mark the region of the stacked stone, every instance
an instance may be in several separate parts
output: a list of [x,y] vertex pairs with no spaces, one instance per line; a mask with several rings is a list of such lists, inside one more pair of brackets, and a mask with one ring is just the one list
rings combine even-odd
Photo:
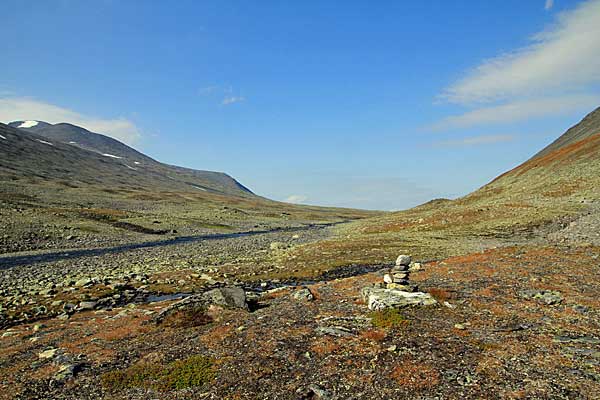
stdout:
[[390,272],[384,275],[384,281],[388,289],[395,289],[404,291],[413,292],[417,291],[417,287],[410,284],[409,279],[410,272],[409,270],[411,262],[411,257],[407,255],[400,255],[397,259],[394,267],[390,271]]

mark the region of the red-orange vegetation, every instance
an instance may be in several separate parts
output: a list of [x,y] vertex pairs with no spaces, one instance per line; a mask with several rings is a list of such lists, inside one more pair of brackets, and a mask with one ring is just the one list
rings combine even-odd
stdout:
[[414,361],[415,360],[404,360],[396,367],[392,371],[390,377],[403,387],[411,390],[418,391],[432,388],[438,385],[440,381],[440,373],[432,366],[426,363]]

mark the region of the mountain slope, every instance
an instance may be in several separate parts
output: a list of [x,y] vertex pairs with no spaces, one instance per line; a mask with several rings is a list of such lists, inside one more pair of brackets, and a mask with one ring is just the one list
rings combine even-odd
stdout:
[[152,159],[126,145],[115,139],[98,133],[94,133],[84,128],[67,123],[49,124],[42,121],[15,121],[8,124],[9,126],[17,128],[45,137],[54,141],[58,141],[84,149],[103,154],[109,154],[137,161],[148,161]]
[[455,200],[432,201],[409,210],[387,214],[359,221],[340,228],[337,238],[310,246],[290,255],[290,259],[315,267],[326,268],[322,255],[324,251],[331,256],[327,261],[332,267],[344,260],[358,264],[371,264],[388,260],[401,253],[412,254],[419,259],[437,259],[453,255],[465,254],[496,246],[536,241],[541,243],[561,237],[561,230],[575,226],[587,226],[577,232],[580,241],[600,244],[600,227],[600,112],[595,110],[544,150],[522,164],[498,177],[488,184],[468,195]]
[[574,143],[600,133],[600,107],[599,107],[590,113],[579,123],[568,130],[551,144],[536,154],[533,158],[541,157],[570,144]]
[[[121,175],[121,181],[153,188],[162,187],[166,188],[192,191],[203,190],[224,194],[245,195],[252,195],[251,191],[226,174],[217,172],[192,170],[163,164],[114,139],[107,136],[91,132],[83,128],[71,124],[63,123],[53,125],[38,121],[16,121],[8,125],[30,135],[38,135],[56,146],[60,144],[57,148],[72,154],[63,155],[60,160],[55,160],[50,164],[61,164],[72,156],[77,158],[77,163],[73,165],[72,171],[78,174],[66,173],[64,169],[55,177],[61,179],[77,179],[79,175],[82,180],[115,185],[114,174]],[[50,155],[34,150],[27,155],[35,155],[36,160],[42,159],[49,162]],[[94,152],[96,156],[85,162],[77,149]],[[94,164],[100,160],[99,170],[101,177],[91,176],[90,163]],[[13,162],[7,158],[4,163],[13,164],[17,163],[31,165],[35,160],[26,161],[22,158]],[[48,178],[52,178],[48,171],[42,175]],[[81,169],[76,167],[82,162],[86,165]],[[39,140],[32,143],[38,146]],[[43,151],[49,149],[42,146]],[[98,160],[97,155],[103,157]]]

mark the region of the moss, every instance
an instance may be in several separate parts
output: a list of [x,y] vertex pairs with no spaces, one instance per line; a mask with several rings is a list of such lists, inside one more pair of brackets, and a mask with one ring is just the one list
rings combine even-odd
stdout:
[[174,361],[164,366],[155,364],[143,363],[132,366],[124,370],[117,370],[108,372],[102,375],[101,379],[103,387],[113,391],[117,391],[132,388],[146,388],[161,391],[175,390],[204,385],[211,382],[215,377],[216,373],[212,359],[201,355],[195,355],[183,360]]
[[370,313],[371,322],[374,327],[379,328],[386,328],[386,329],[398,327],[403,326],[409,323],[401,313],[396,309],[384,309],[386,310],[377,311]]

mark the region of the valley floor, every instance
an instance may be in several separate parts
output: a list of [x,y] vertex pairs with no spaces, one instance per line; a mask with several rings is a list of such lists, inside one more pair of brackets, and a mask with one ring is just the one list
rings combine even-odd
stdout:
[[[592,399],[600,398],[600,254],[598,204],[592,204],[577,214],[515,232],[511,227],[493,230],[467,224],[464,210],[442,220],[421,210],[394,215],[393,225],[385,225],[387,216],[361,223],[270,231],[259,234],[217,237],[210,240],[170,242],[161,246],[133,248],[99,254],[74,251],[72,255],[53,259],[3,256],[0,277],[2,328],[0,332],[0,399],[371,399],[410,398],[477,399],[481,398]],[[411,281],[437,299],[437,305],[371,313],[361,295],[361,288],[380,282],[385,271],[404,248],[424,265],[411,274]],[[153,319],[182,296],[224,286],[248,289],[250,310],[215,307],[180,311],[160,324]]]
[[[369,311],[360,296],[360,288],[381,280],[381,271],[309,285],[313,301],[296,294],[302,289],[290,287],[264,293],[250,311],[212,308],[203,321],[180,315],[168,324],[156,325],[149,320],[170,301],[75,313],[68,321],[57,319],[21,325],[3,331],[0,346],[0,393],[2,398],[105,399],[199,399],[299,399],[482,398],[591,399],[600,397],[600,320],[598,295],[600,291],[600,248],[591,246],[512,246],[426,263],[410,279],[437,298],[440,305],[385,313]],[[195,361],[197,385],[178,389],[171,375],[185,372],[186,359]],[[163,384],[171,388],[166,394],[160,391]]]

